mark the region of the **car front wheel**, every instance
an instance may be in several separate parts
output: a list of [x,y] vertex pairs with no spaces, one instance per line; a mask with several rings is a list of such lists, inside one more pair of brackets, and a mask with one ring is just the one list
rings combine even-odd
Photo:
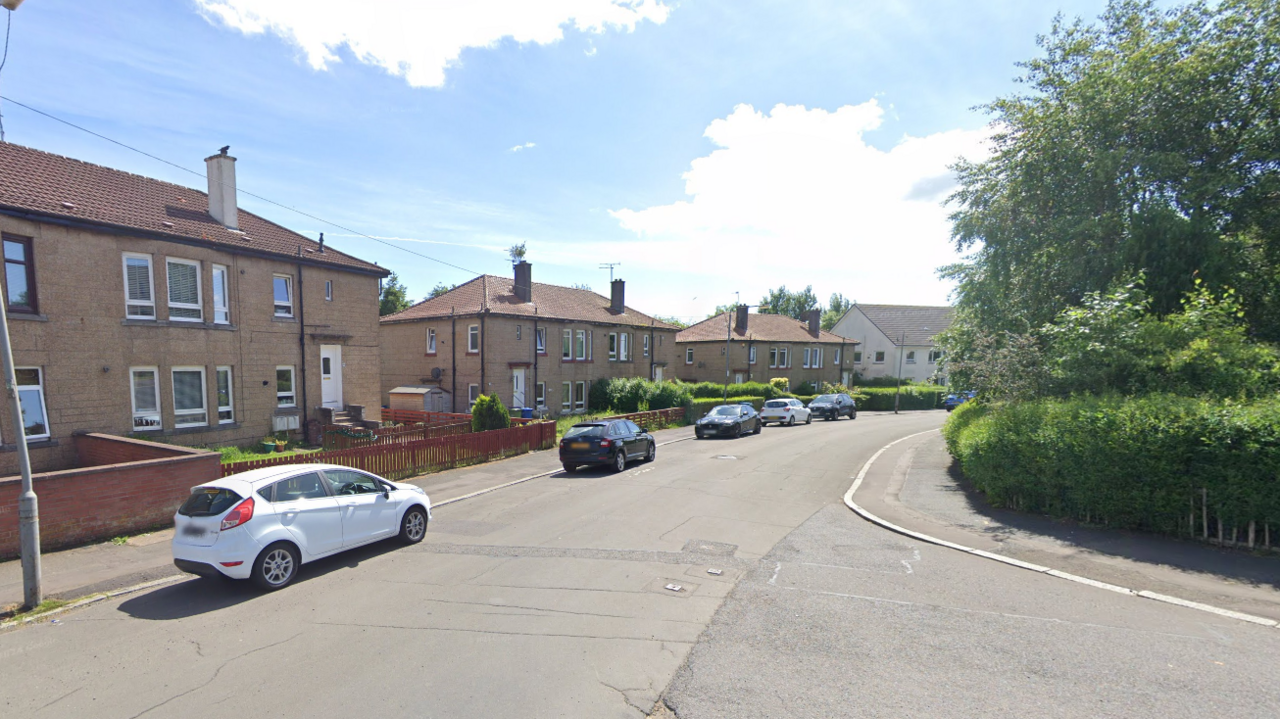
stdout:
[[428,521],[426,511],[420,507],[415,506],[407,510],[402,520],[399,538],[404,544],[415,544],[421,542],[426,534]]
[[252,579],[261,588],[271,592],[280,589],[291,583],[296,577],[300,561],[299,553],[293,546],[285,542],[279,542],[266,547],[254,561]]
[[649,442],[649,447],[645,457],[645,462],[653,462],[656,458],[656,442]]

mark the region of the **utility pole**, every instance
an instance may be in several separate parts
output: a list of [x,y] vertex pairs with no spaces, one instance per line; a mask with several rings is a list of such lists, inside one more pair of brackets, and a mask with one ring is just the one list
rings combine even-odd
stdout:
[[899,354],[899,363],[897,377],[897,387],[895,393],[894,413],[898,415],[902,373],[903,356],[905,352],[904,344],[905,342],[905,330],[900,336],[900,340],[898,348]]
[[3,363],[5,388],[9,398],[14,422],[16,447],[18,455],[21,477],[21,493],[19,497],[19,538],[24,590],[24,608],[33,609],[42,602],[42,587],[38,503],[32,484],[31,470],[24,425],[13,360],[5,302],[0,300],[0,359]]
[[727,398],[730,374],[730,352],[733,321],[740,303],[740,293],[735,292],[735,303],[731,312],[727,313],[726,332],[726,345],[725,350],[726,362],[726,366],[724,390],[724,401],[727,402]]

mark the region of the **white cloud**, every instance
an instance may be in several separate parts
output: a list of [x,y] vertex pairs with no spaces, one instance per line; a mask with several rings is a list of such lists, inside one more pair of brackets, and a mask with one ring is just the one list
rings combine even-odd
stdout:
[[519,152],[526,149],[530,149],[536,147],[536,143],[531,142],[527,142],[521,145],[517,145],[510,148],[510,152]]
[[492,47],[506,37],[520,43],[550,44],[563,38],[563,27],[569,24],[583,32],[602,33],[611,28],[631,32],[640,21],[664,22],[671,9],[659,0],[194,0],[203,15],[247,34],[274,33],[298,46],[312,67],[319,70],[338,60],[337,50],[344,45],[362,62],[379,66],[416,87],[444,85],[446,68],[456,64],[463,49]]
[[779,104],[767,114],[741,104],[727,117],[711,122],[704,134],[719,148],[693,162],[683,177],[689,199],[642,209],[619,209],[610,213],[639,237],[625,253],[631,258],[654,258],[654,269],[676,255],[685,266],[710,274],[725,275],[720,268],[733,267],[730,290],[741,288],[745,298],[755,302],[754,292],[784,284],[795,290],[811,283],[819,293],[837,291],[863,302],[943,303],[949,288],[936,278],[935,269],[956,259],[949,240],[948,210],[941,204],[955,184],[948,166],[959,157],[985,158],[988,130],[952,130],[921,137],[904,136],[887,152],[867,144],[865,136],[881,127],[884,111],[874,98],[862,104],[839,107],[835,112]]

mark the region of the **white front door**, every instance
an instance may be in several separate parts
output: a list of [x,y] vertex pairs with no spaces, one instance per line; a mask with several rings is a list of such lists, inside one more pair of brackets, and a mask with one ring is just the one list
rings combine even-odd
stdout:
[[654,380],[660,382],[663,380],[663,367],[654,365]]
[[741,373],[735,373],[734,378],[734,384],[744,384],[744,375]]
[[342,362],[340,345],[321,345],[321,362],[322,406],[339,409],[344,407],[342,384]]
[[512,385],[513,389],[512,402],[512,407],[525,407],[525,378],[526,368],[513,368],[512,373]]

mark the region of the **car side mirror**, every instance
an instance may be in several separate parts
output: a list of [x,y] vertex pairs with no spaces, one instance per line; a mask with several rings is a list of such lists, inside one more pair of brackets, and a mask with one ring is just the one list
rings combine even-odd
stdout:
[[389,499],[390,493],[390,488],[383,484],[381,493],[385,499]]

